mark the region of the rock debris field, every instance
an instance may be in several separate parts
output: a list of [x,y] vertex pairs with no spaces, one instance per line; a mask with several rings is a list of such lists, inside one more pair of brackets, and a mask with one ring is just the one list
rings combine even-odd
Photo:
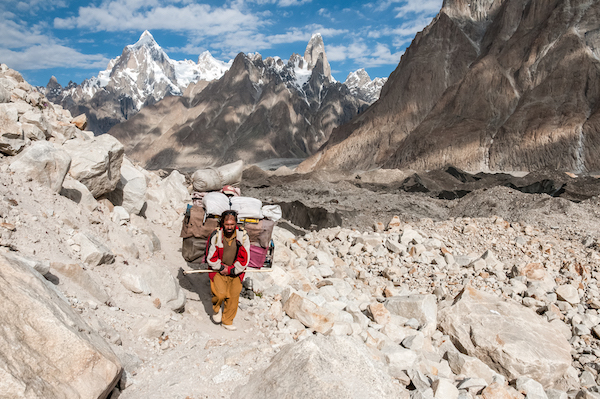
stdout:
[[[125,158],[122,145],[109,136],[92,137],[70,114],[46,101],[14,71],[0,67],[0,230],[0,397],[15,398],[305,398],[599,398],[600,346],[600,297],[598,259],[598,197],[576,202],[543,194],[527,194],[504,186],[478,189],[456,200],[441,200],[422,193],[378,189],[376,185],[403,181],[408,171],[364,172],[360,181],[378,183],[367,187],[356,184],[356,176],[330,174],[294,175],[284,169],[261,173],[249,168],[241,185],[243,194],[281,205],[289,217],[276,227],[273,236],[276,248],[272,272],[249,274],[252,284],[243,294],[236,319],[237,331],[228,331],[210,321],[210,288],[207,275],[182,273],[195,267],[182,259],[180,233],[184,209],[191,200],[185,176],[176,171],[167,174],[147,171]],[[311,230],[323,220],[334,226]]]

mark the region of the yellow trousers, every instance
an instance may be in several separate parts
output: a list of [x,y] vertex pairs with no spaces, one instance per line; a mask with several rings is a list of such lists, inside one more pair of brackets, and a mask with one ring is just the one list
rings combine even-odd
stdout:
[[213,309],[215,313],[218,313],[223,303],[224,303],[224,307],[222,317],[222,324],[226,325],[230,325],[232,324],[237,312],[239,301],[239,297],[242,290],[242,283],[239,277],[224,276],[218,273],[217,273],[211,281],[211,291],[213,295],[212,299]]

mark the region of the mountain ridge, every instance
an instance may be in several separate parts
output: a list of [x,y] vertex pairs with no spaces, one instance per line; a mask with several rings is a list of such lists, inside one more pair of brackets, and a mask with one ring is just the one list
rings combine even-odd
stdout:
[[[292,54],[287,62],[278,57],[267,57],[264,61],[260,54],[238,54],[229,70],[217,81],[213,82],[190,98],[166,99],[110,130],[111,134],[123,142],[129,155],[153,169],[169,167],[190,168],[216,165],[242,159],[250,163],[272,158],[303,158],[315,152],[327,139],[332,129],[366,109],[368,103],[354,96],[346,85],[336,81],[331,75],[331,69],[327,60],[321,35],[317,34],[311,37],[304,55]],[[155,115],[163,115],[159,121]]]
[[600,170],[600,161],[593,155],[600,144],[600,101],[600,63],[597,51],[600,46],[600,3],[576,3],[569,7],[557,0],[549,2],[516,0],[474,1],[446,0],[440,12],[430,25],[417,35],[384,86],[379,100],[368,110],[350,123],[335,130],[323,150],[300,165],[299,171],[318,169],[368,169],[377,167],[428,170],[454,165],[466,170],[496,171],[554,169],[579,173]]

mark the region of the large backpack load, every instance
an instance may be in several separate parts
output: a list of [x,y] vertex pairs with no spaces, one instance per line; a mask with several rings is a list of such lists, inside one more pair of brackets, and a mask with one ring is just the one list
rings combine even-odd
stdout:
[[239,189],[226,185],[220,192],[214,191],[201,193],[197,192],[193,195],[194,201],[193,205],[188,205],[184,219],[181,234],[183,239],[182,248],[182,255],[187,262],[205,262],[205,252],[207,240],[214,229],[218,228],[220,215],[226,210],[235,210],[238,214],[238,225],[242,227],[247,231],[250,242],[250,256],[249,267],[259,268],[271,265],[274,248],[272,237],[273,228],[281,216],[281,208],[277,205],[267,205],[263,206],[261,201],[255,198],[239,196]]
[[181,234],[179,235],[183,238],[182,247],[182,256],[188,262],[197,262],[204,263],[205,250],[207,240],[210,235],[219,225],[219,216],[207,214],[202,206],[194,204],[188,206],[183,220]]

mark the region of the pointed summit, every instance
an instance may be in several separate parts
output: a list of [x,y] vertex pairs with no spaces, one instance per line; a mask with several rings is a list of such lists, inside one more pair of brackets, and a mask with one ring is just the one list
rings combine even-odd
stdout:
[[145,30],[142,34],[139,39],[135,44],[131,46],[133,49],[137,49],[143,46],[150,47],[158,47],[158,45],[155,40],[151,33],[147,30]]
[[322,37],[320,33],[316,33],[312,35],[312,36],[307,46],[305,51],[304,58],[308,65],[307,69],[310,70],[316,65],[319,58],[319,55],[323,54],[323,67],[324,75],[330,77],[331,75],[331,70],[325,52],[324,43]]

